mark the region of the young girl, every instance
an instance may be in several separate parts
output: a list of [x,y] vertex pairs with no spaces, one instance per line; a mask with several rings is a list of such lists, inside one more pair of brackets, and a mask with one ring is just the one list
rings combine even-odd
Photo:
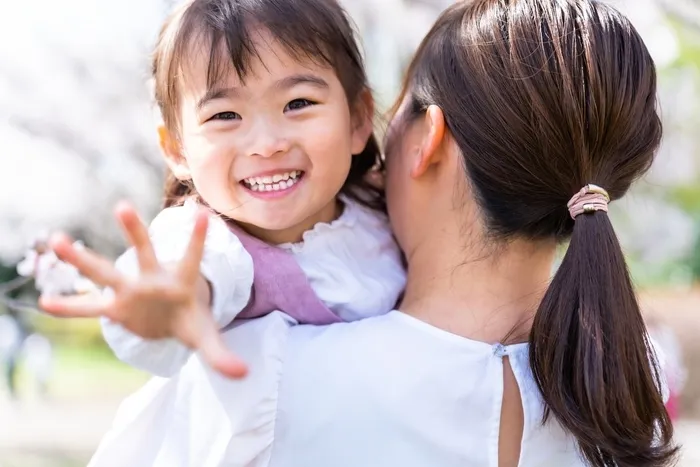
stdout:
[[166,189],[165,209],[156,217],[147,233],[131,206],[120,206],[117,214],[132,246],[115,265],[89,251],[77,251],[64,236],[56,237],[51,244],[59,256],[95,282],[110,289],[109,295],[74,298],[43,298],[41,306],[55,315],[104,316],[104,336],[118,357],[136,367],[164,377],[175,373],[189,357],[190,348],[198,348],[207,362],[225,375],[242,376],[246,368],[222,345],[218,331],[238,319],[257,317],[281,309],[302,323],[318,324],[358,320],[393,308],[405,284],[405,271],[383,210],[383,194],[365,179],[380,163],[378,144],[372,134],[373,102],[352,28],[342,8],[332,0],[189,0],[176,10],[161,30],[153,61],[154,92],[164,121],[159,130],[161,147],[171,172]]

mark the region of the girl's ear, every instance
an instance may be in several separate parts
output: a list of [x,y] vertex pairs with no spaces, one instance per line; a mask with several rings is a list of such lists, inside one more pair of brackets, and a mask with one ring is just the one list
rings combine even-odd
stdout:
[[351,150],[352,154],[360,154],[365,148],[369,139],[373,132],[374,100],[370,91],[366,89],[359,94],[354,110],[352,121],[352,129]]
[[159,142],[160,148],[168,166],[175,177],[180,180],[188,180],[192,178],[186,158],[182,154],[179,143],[176,140],[172,134],[163,124],[158,127]]

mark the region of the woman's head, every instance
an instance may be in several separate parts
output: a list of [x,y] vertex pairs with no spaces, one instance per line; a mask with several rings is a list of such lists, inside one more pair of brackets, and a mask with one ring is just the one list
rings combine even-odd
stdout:
[[495,238],[525,237],[530,239],[569,238],[575,225],[567,210],[566,202],[588,182],[606,188],[614,201],[624,195],[633,181],[649,168],[661,138],[661,124],[656,111],[656,77],[652,61],[642,41],[626,19],[610,7],[588,1],[522,1],[505,2],[476,0],[457,5],[444,14],[421,46],[408,73],[402,109],[396,115],[398,125],[407,125],[422,117],[431,104],[441,108],[449,134],[460,150],[468,183],[478,201],[488,233]]
[[[578,438],[581,451],[593,465],[663,465],[675,453],[670,441],[672,430],[657,387],[655,366],[650,367],[647,337],[620,248],[606,212],[599,211],[572,218],[566,203],[588,183],[605,188],[613,200],[620,198],[651,165],[663,131],[656,109],[656,76],[653,61],[640,37],[626,18],[608,5],[588,0],[476,0],[459,3],[444,13],[425,39],[410,66],[403,95],[387,140],[387,201],[400,243],[409,250],[412,246],[411,216],[442,209],[433,200],[442,200],[454,211],[463,206],[481,228],[475,230],[484,244],[495,245],[514,240],[538,242],[571,239],[570,247],[536,314],[530,339],[532,369],[551,413]],[[454,170],[440,172],[439,167],[451,165]]]
[[380,196],[364,185],[364,175],[379,162],[379,150],[372,134],[372,101],[360,53],[350,24],[343,10],[334,0],[189,0],[170,17],[161,31],[153,62],[156,99],[162,114],[161,142],[173,175],[168,182],[166,205],[178,204],[186,194],[197,194],[217,212],[240,222],[264,238],[267,232],[293,231],[292,239],[318,221],[324,221],[336,211],[335,197],[340,190],[351,196]]

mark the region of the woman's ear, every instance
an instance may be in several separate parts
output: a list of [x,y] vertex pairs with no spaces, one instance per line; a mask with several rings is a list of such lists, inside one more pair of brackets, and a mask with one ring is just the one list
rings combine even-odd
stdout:
[[158,127],[159,144],[163,155],[169,168],[175,177],[180,180],[188,180],[192,178],[186,158],[182,154],[179,143],[176,140],[172,134],[163,124]]
[[419,177],[426,173],[431,165],[435,164],[441,161],[443,154],[441,147],[445,137],[445,121],[443,112],[441,108],[435,105],[430,105],[427,109],[422,123],[423,129],[423,135],[419,149],[419,153],[411,170],[411,175],[415,178]]
[[370,91],[365,88],[360,94],[357,100],[352,113],[352,126],[351,154],[360,154],[365,148],[369,139],[373,132],[374,100]]

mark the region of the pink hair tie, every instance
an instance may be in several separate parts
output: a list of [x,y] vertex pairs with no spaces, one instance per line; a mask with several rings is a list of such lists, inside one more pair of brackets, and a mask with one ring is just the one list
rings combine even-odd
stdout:
[[597,211],[601,211],[608,212],[608,204],[610,201],[609,193],[604,189],[594,184],[588,184],[582,188],[579,192],[575,194],[567,204],[572,220],[581,214],[586,213],[591,213]]

